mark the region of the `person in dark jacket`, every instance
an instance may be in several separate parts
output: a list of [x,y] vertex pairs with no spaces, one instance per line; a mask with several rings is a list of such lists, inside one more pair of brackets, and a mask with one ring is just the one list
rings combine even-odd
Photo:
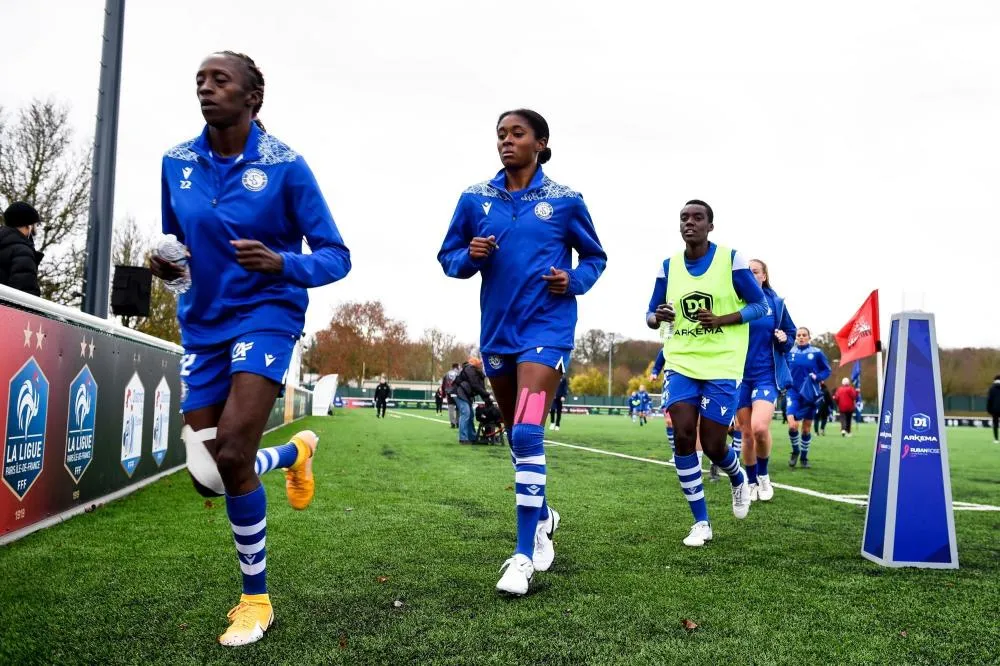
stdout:
[[38,280],[38,265],[43,257],[42,253],[35,250],[33,238],[35,227],[40,221],[38,213],[31,205],[24,202],[13,202],[3,214],[5,226],[0,227],[0,284],[40,297],[40,290]]
[[375,405],[377,417],[385,418],[387,404],[387,400],[391,393],[391,388],[387,381],[386,376],[382,374],[380,383],[377,386],[375,390]]
[[550,430],[559,430],[561,423],[561,416],[563,409],[563,401],[568,393],[568,382],[565,373],[560,381],[550,409]]
[[443,405],[445,394],[443,388],[439,387],[435,393],[435,413],[439,414],[443,412]]
[[485,386],[485,375],[482,369],[482,359],[471,357],[463,366],[454,384],[455,394],[455,399],[459,412],[459,443],[472,443],[476,441],[476,431],[474,423],[474,417],[473,402],[477,396],[481,396],[487,405],[492,405],[492,399]]
[[1000,426],[1000,374],[997,374],[988,392],[987,405],[987,412],[992,416],[992,424],[995,444],[1000,444],[1000,437],[998,437],[998,426]]
[[820,395],[817,404],[817,412],[816,431],[821,436],[825,436],[825,428],[830,417],[833,404],[833,398],[825,382],[820,382]]

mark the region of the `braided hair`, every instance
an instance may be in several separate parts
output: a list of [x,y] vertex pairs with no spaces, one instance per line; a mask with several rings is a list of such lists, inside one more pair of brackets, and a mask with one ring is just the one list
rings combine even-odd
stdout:
[[257,116],[263,104],[264,97],[265,83],[263,74],[251,57],[245,54],[228,50],[218,52],[222,55],[236,59],[244,66],[247,89],[260,92],[260,103],[256,105],[252,108],[252,112],[253,122],[259,127],[261,131],[266,132],[264,125]]

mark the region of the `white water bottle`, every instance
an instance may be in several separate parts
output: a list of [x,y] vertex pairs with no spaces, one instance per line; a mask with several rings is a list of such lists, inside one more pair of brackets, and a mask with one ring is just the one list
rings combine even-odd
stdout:
[[[674,330],[674,322],[664,322],[665,324],[664,340],[668,340],[672,337]],[[667,301],[667,307],[673,308],[674,302],[673,304],[673,300]],[[676,319],[676,312],[675,317]]]
[[178,241],[175,235],[167,234],[157,247],[156,252],[158,257],[182,267],[184,273],[179,277],[170,281],[165,281],[165,287],[177,296],[184,293],[191,287],[191,282],[186,247]]

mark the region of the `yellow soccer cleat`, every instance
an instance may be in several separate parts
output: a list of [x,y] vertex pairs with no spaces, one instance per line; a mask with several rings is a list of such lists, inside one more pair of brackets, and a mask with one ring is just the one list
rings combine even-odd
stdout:
[[289,503],[294,509],[302,510],[308,507],[314,497],[315,483],[312,468],[313,457],[317,448],[319,439],[314,432],[308,430],[299,432],[290,439],[296,446],[298,450],[298,455],[294,464],[285,470],[286,484],[286,492]]
[[227,631],[219,637],[219,643],[225,646],[239,646],[251,644],[261,639],[273,623],[274,619],[273,609],[268,594],[249,595],[243,594],[238,605],[229,611],[227,616],[231,623]]

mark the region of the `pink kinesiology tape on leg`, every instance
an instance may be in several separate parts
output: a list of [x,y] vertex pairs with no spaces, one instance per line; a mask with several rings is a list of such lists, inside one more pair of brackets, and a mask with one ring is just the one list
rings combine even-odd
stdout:
[[544,391],[537,393],[528,395],[528,389],[522,389],[520,400],[521,404],[515,424],[520,423],[524,423],[538,425],[543,423],[545,417],[546,395]]

